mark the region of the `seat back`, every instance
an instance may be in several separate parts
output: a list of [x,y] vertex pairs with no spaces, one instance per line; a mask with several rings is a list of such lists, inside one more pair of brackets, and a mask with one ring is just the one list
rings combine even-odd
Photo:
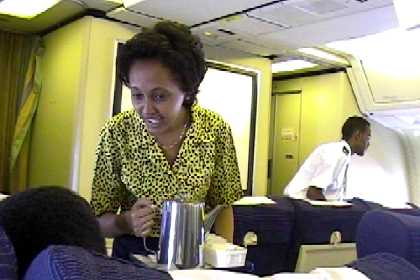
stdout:
[[381,210],[375,210],[367,213],[363,216],[358,226],[356,239],[357,253],[359,258],[372,254],[385,252],[390,253],[403,258],[420,268],[420,217]]
[[5,279],[12,280],[17,279],[17,262],[13,246],[3,229],[0,226],[0,279]]
[[104,280],[130,280],[134,279],[155,280],[167,280],[172,279],[168,273],[148,268],[140,263],[137,264],[91,252],[80,247],[72,246],[52,245],[40,253],[31,264],[24,277],[24,280],[36,280],[40,279],[63,280],[68,280],[72,279],[85,280],[99,279]]
[[288,197],[282,197],[273,200],[277,201],[275,205],[241,206],[233,206],[234,226],[233,239],[233,243],[242,246],[245,237],[249,232],[257,237],[257,244],[252,246],[248,246],[246,260],[253,265],[254,273],[260,276],[266,276],[285,271],[292,271],[294,267],[289,264],[288,253],[294,219],[294,209]]

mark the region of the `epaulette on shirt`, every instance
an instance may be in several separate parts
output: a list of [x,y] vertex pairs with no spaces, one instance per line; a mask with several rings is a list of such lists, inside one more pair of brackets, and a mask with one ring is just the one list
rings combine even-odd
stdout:
[[349,150],[346,146],[343,146],[343,150],[342,150],[345,155],[349,155],[350,151]]

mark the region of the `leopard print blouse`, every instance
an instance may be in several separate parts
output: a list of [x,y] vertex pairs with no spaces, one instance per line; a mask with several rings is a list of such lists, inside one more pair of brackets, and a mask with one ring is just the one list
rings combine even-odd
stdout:
[[[169,163],[154,137],[150,135],[143,120],[134,110],[122,112],[108,121],[102,130],[96,152],[96,163],[93,180],[91,205],[97,217],[107,212],[116,213],[120,209],[124,211],[129,210],[138,198],[147,198],[160,208],[164,201],[186,195],[189,201],[204,201],[207,207],[213,207],[218,204],[228,205],[240,198],[242,192],[238,164],[230,126],[217,114],[194,104],[191,109],[191,124],[187,131],[177,157],[172,167]],[[160,217],[157,217],[151,236],[159,236]]]

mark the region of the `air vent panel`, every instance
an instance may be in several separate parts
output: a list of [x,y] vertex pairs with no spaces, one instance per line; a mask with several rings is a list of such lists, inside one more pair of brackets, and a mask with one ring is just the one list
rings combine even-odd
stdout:
[[298,2],[292,6],[302,10],[302,11],[316,15],[324,15],[330,13],[337,12],[348,8],[348,6],[343,3],[339,1],[331,0],[318,0],[316,1],[304,1]]

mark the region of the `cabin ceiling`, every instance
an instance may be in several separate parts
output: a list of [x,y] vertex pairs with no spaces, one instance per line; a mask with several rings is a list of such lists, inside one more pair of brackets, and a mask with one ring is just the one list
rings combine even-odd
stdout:
[[288,50],[325,44],[329,42],[360,37],[397,27],[398,23],[392,0],[279,0],[275,1],[259,0],[139,0],[62,0],[57,5],[40,15],[30,20],[26,20],[0,15],[0,29],[22,33],[44,33],[61,26],[73,19],[89,14],[108,18],[130,24],[138,28],[152,25],[160,19],[166,19],[178,21],[189,25],[194,33],[200,36],[206,45],[227,48],[262,56],[282,56]]

